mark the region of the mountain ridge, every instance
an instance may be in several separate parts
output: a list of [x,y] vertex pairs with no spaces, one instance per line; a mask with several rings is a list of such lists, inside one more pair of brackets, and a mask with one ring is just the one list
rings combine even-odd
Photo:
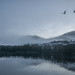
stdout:
[[70,31],[72,32],[68,32],[57,37],[51,38],[49,39],[54,40],[58,40],[56,41],[63,40],[61,41],[65,40],[70,41],[70,40],[74,41],[75,39],[75,31]]
[[72,41],[70,40],[75,41],[75,31],[70,31],[72,32],[68,32],[64,34],[57,37],[51,38],[46,39],[36,35],[27,35],[22,37],[16,36],[18,37],[14,36],[9,36],[11,37],[7,36],[9,37],[5,36],[7,37],[1,37],[0,35],[0,45],[18,45],[31,44],[38,44],[47,43],[53,41],[66,41],[64,40],[68,41]]

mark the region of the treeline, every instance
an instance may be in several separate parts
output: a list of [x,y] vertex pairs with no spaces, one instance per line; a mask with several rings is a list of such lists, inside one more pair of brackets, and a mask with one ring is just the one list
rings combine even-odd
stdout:
[[36,44],[31,45],[27,44],[28,45],[18,46],[0,46],[0,57],[4,57],[15,56],[20,56],[25,58],[29,57],[36,58],[41,58],[49,60],[64,61],[75,62],[75,44],[61,45],[57,45],[52,48],[51,47],[50,45],[44,45],[44,46]]

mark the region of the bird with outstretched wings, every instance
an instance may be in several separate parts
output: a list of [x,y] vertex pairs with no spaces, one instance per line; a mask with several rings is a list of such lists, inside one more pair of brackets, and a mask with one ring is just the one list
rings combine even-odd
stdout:
[[72,12],[75,13],[75,10]]
[[66,9],[65,11],[61,14],[66,14]]

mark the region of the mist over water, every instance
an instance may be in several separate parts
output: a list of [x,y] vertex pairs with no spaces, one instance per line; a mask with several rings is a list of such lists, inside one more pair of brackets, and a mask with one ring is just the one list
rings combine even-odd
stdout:
[[75,72],[72,71],[60,66],[60,65],[56,63],[56,64],[50,61],[42,59],[38,59],[26,58],[26,59],[18,57],[20,58],[17,57],[15,58],[10,58],[2,57],[4,58],[0,58],[0,75],[75,75]]
[[[0,75],[75,75],[75,0],[0,0]],[[66,12],[67,13],[63,14],[65,10]]]

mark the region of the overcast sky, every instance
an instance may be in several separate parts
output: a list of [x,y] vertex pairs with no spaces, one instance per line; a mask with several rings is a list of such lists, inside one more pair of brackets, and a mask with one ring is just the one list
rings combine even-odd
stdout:
[[[58,36],[64,33],[75,30],[75,13],[73,13],[73,10],[75,10],[75,0],[0,0],[0,35],[8,35],[12,34],[25,36],[26,35],[37,35],[42,37],[47,38]],[[66,9],[67,13],[66,15],[62,14]]]

